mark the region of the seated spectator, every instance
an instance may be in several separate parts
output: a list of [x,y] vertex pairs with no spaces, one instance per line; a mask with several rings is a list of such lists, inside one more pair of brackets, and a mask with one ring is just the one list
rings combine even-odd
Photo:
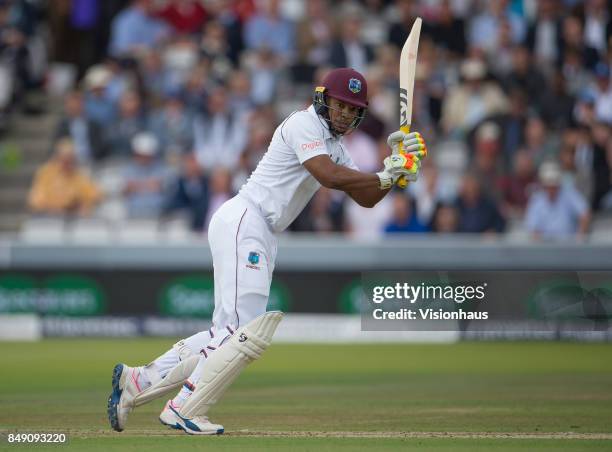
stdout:
[[109,148],[109,154],[117,156],[127,156],[131,154],[132,140],[137,134],[147,129],[147,120],[142,109],[140,96],[136,92],[128,91],[122,95],[119,104],[119,111],[117,117],[110,123],[106,125],[105,133]]
[[80,164],[87,164],[102,157],[104,149],[103,146],[102,131],[99,125],[87,118],[84,111],[84,102],[82,93],[78,91],[73,91],[66,96],[64,103],[64,115],[57,126],[55,134],[55,140],[65,137],[69,137],[73,142],[77,158]]
[[180,34],[194,34],[200,31],[202,24],[206,21],[207,15],[205,8],[200,0],[176,0],[168,2],[160,9],[156,11],[156,15],[163,19],[173,27],[173,31]]
[[39,213],[57,215],[75,214],[80,215],[88,215],[102,197],[102,193],[88,175],[78,167],[76,152],[72,140],[64,138],[56,142],[54,154],[50,161],[37,171],[28,199],[29,206],[34,212]]
[[415,205],[414,201],[403,192],[398,192],[393,195],[393,200],[392,217],[387,223],[384,228],[385,233],[389,234],[398,233],[421,232],[425,232],[429,229],[425,225],[420,222],[416,213]]
[[194,120],[194,146],[198,161],[205,171],[209,171],[220,166],[234,169],[247,142],[248,127],[240,126],[248,121],[242,118],[243,113],[234,111],[229,108],[227,93],[225,87],[218,87],[210,93],[207,103],[207,111]]
[[179,154],[187,152],[191,150],[193,146],[193,119],[187,110],[183,101],[179,95],[174,94],[167,97],[162,108],[152,115],[150,129],[155,133],[166,156],[171,155],[177,156]]
[[226,168],[220,167],[214,170],[210,176],[209,189],[209,196],[208,209],[205,222],[206,229],[207,229],[212,216],[221,205],[226,201],[230,199],[233,195],[231,184],[232,180],[230,171]]
[[595,67],[596,82],[594,90],[595,99],[595,114],[596,120],[612,125],[612,84],[610,80],[610,70],[608,65],[602,62]]
[[190,226],[193,231],[201,231],[204,229],[208,205],[209,192],[208,181],[192,152],[184,155],[182,159],[182,170],[180,175],[176,179],[170,190],[168,198],[163,209],[164,214],[169,214],[178,210],[188,210],[190,217]]
[[331,43],[328,64],[334,67],[351,67],[358,71],[365,73],[369,64],[374,58],[374,54],[370,46],[364,44],[361,38],[362,14],[359,10],[349,10],[343,16],[342,20],[339,25],[340,28],[339,37]]
[[126,200],[129,217],[152,218],[157,218],[161,211],[164,199],[163,193],[166,171],[157,158],[159,144],[155,136],[146,132],[136,134],[132,140],[133,161],[125,168],[123,194]]
[[476,59],[470,59],[463,62],[461,66],[461,74],[463,81],[450,89],[443,101],[441,123],[446,133],[463,134],[472,128],[486,117],[507,111],[508,107],[508,101],[501,89],[496,83],[484,80],[488,69],[483,61]]
[[474,154],[472,157],[472,166],[474,174],[477,176],[482,185],[487,186],[489,195],[495,199],[499,199],[501,196],[500,190],[501,180],[503,173],[503,159],[501,153],[502,145],[500,128],[495,122],[487,121],[478,126],[474,134]]
[[286,63],[290,61],[293,57],[295,47],[294,26],[289,20],[282,16],[279,0],[264,0],[258,3],[258,10],[247,21],[244,25],[244,42],[247,49],[255,51],[265,49],[269,50],[276,57]]
[[547,161],[541,165],[538,176],[542,188],[531,195],[526,209],[525,226],[526,230],[532,234],[535,239],[554,240],[560,240],[573,237],[580,238],[587,233],[590,221],[590,212],[586,200],[579,194],[571,183],[562,183],[562,172],[557,162]]
[[507,176],[503,178],[501,186],[503,194],[503,200],[505,204],[505,209],[509,215],[522,214],[527,204],[531,190],[536,181],[536,174],[534,162],[530,155],[524,150],[520,150],[515,154],[511,173]]
[[154,17],[154,6],[152,1],[148,0],[132,0],[131,5],[119,13],[113,20],[111,26],[111,32],[109,50],[110,54],[117,57],[125,57],[134,56],[139,52],[152,48],[168,35],[170,28],[162,21]]
[[468,173],[463,176],[460,189],[459,196],[456,202],[459,217],[458,222],[458,232],[471,233],[502,233],[505,227],[505,221],[493,200],[483,193],[481,183],[475,175]]
[[429,228],[433,232],[439,234],[449,234],[458,232],[459,214],[458,210],[454,205],[442,203],[438,203],[434,210]]
[[89,69],[84,78],[83,82],[85,90],[85,110],[87,118],[101,127],[104,127],[114,120],[116,113],[115,105],[111,97],[107,91],[108,86],[112,77],[111,72],[104,66],[98,65]]

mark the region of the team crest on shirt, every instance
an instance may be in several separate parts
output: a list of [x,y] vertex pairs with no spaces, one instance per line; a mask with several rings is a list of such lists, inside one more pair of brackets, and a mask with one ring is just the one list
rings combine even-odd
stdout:
[[259,270],[261,268],[260,267],[256,265],[259,263],[260,259],[260,254],[256,252],[252,251],[251,251],[248,256],[248,260],[249,262],[250,263],[245,266],[248,268]]
[[361,82],[359,79],[351,78],[349,81],[348,86],[349,90],[354,93],[358,93],[362,90]]

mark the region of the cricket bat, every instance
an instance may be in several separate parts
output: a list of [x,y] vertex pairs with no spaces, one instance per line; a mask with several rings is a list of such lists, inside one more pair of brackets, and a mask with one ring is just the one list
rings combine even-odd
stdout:
[[[418,48],[422,19],[418,16],[413,25],[409,35],[402,49],[400,57],[399,82],[400,82],[400,130],[405,133],[409,133],[412,119],[412,108],[414,85]],[[407,182],[403,176],[397,182],[397,186],[404,189],[407,185]],[[399,142],[399,151],[401,154],[403,144]]]

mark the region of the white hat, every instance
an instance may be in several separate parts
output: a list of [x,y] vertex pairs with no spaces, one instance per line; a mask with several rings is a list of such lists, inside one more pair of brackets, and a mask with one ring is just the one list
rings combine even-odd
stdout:
[[84,82],[85,88],[90,90],[92,89],[105,87],[110,81],[111,77],[111,73],[109,69],[103,66],[98,65],[90,68],[87,72],[84,78]]
[[557,162],[552,161],[548,161],[542,163],[539,169],[538,176],[540,181],[542,185],[547,186],[557,186],[561,184],[562,176],[561,168]]
[[479,126],[476,132],[476,139],[478,140],[487,141],[496,140],[500,137],[501,131],[499,126],[495,123],[491,121],[487,121]]
[[158,149],[158,141],[156,137],[152,133],[146,132],[140,132],[133,137],[131,143],[132,149],[134,153],[139,155],[146,156],[156,156]]
[[472,58],[467,60],[462,63],[460,71],[462,76],[467,80],[478,80],[483,79],[486,74],[486,67],[483,61],[476,59]]

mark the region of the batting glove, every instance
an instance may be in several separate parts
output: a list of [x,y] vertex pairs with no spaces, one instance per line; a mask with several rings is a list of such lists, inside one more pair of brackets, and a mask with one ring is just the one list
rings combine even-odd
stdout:
[[400,154],[400,143],[402,143],[401,153],[408,154],[416,154],[420,160],[427,156],[427,148],[424,140],[419,132],[413,132],[406,134],[401,131],[397,131],[390,134],[387,140],[387,144],[391,149],[393,154]]

